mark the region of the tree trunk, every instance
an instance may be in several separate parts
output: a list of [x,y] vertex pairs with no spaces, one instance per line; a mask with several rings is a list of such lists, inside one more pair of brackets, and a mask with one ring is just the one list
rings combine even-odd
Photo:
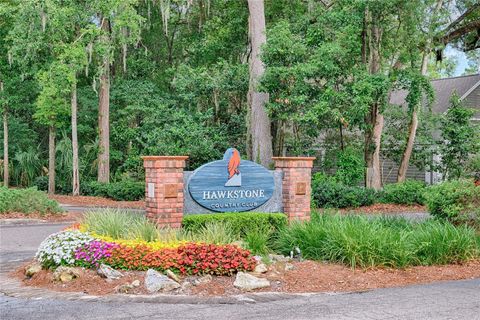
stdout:
[[[397,182],[404,182],[406,179],[406,175],[408,168],[410,159],[412,154],[417,130],[418,126],[418,118],[417,109],[422,106],[414,106],[414,110],[412,110],[407,141],[407,142],[400,164],[398,171],[397,178]],[[422,76],[427,74],[428,60],[429,51],[423,53],[421,71]]]
[[251,46],[251,52],[249,64],[249,71],[250,75],[249,82],[249,90],[247,100],[250,111],[249,125],[251,140],[251,156],[252,160],[268,168],[272,162],[272,158],[273,154],[272,149],[271,126],[270,120],[265,109],[265,105],[268,101],[269,97],[268,93],[258,92],[259,81],[264,73],[265,69],[260,57],[261,46],[266,43],[266,32],[263,0],[248,0],[249,14],[249,34]]
[[77,126],[77,90],[76,83],[72,84],[71,101],[71,116],[72,138],[72,152],[73,158],[72,164],[73,170],[72,175],[73,173],[72,182],[72,192],[73,196],[78,196],[80,192],[79,169],[78,147]]
[[[109,183],[109,108],[110,86],[110,65],[108,56],[104,57],[103,68],[100,78],[99,101],[98,126],[99,126],[99,143],[98,166],[98,182]],[[105,33],[109,32],[108,20],[103,18],[102,29]]]
[[[406,175],[408,168],[410,159],[412,154],[417,130],[418,126],[418,119],[417,108],[421,108],[421,101],[419,106],[416,106],[414,110],[412,110],[408,135],[407,142],[400,164],[397,176],[397,182],[404,182],[406,179]],[[422,56],[421,73],[424,77],[427,74],[428,60],[429,55],[431,50],[430,46],[431,46],[432,39],[428,39]],[[438,0],[435,7],[432,20],[436,15],[436,14],[440,9],[443,3],[443,0]]]
[[[366,131],[365,140],[365,153],[366,171],[365,186],[377,190],[381,189],[382,185],[381,177],[382,177],[381,171],[380,156],[381,137],[383,129],[384,121],[383,115],[380,112],[378,103],[376,102],[371,107],[369,115],[366,120],[367,123],[371,128]],[[369,37],[369,70],[370,74],[376,74],[380,72],[380,53],[381,31],[377,24],[375,16],[369,21],[371,26]],[[368,10],[365,14],[369,15]]]
[[410,121],[409,130],[406,147],[405,148],[400,164],[398,171],[397,178],[397,182],[404,182],[406,179],[406,174],[408,169],[409,163],[413,150],[416,133],[418,126],[418,118],[417,111],[415,108],[412,112]]
[[3,168],[4,186],[7,187],[9,186],[9,154],[8,127],[8,115],[6,109],[3,114],[3,123],[4,143],[3,148],[4,146],[3,164]]
[[366,171],[366,175],[365,186],[368,188],[372,188],[376,190],[380,190],[382,186],[381,176],[382,176],[381,172],[380,153],[381,137],[383,129],[384,121],[384,116],[379,112],[377,104],[370,113],[371,124],[373,125],[373,129],[367,134],[366,138],[365,153]]
[[49,162],[48,167],[49,165],[48,174],[49,178],[48,185],[48,193],[50,194],[54,194],[55,192],[55,139],[56,131],[54,126],[50,126],[49,129]]

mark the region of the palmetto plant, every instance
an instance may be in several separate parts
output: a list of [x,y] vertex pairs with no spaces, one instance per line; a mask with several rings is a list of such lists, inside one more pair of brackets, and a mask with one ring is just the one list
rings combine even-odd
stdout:
[[42,165],[43,167],[43,162],[40,156],[40,150],[39,146],[35,147],[31,147],[25,151],[17,152],[14,157],[13,173],[13,177],[18,185],[25,186],[29,186],[37,176],[41,175]]

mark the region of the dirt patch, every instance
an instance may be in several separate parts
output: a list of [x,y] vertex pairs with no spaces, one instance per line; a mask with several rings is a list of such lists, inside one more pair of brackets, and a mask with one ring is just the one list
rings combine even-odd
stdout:
[[[362,291],[371,289],[393,287],[447,280],[471,279],[480,277],[480,260],[474,260],[464,264],[437,266],[422,266],[399,269],[380,268],[374,269],[352,269],[341,265],[311,261],[293,262],[294,270],[285,271],[285,264],[279,263],[269,266],[269,271],[258,277],[264,277],[271,281],[271,287],[259,290],[265,292],[286,292],[290,293],[303,292],[341,292]],[[80,278],[65,284],[53,282],[53,272],[44,270],[30,279],[25,279],[24,272],[24,265],[11,274],[21,280],[25,286],[41,287],[56,291],[81,292],[98,295],[115,293],[115,287],[124,284],[129,284],[135,280],[141,281],[141,286],[134,289],[133,294],[147,294],[144,285],[144,272],[132,271],[122,271],[125,276],[119,280],[109,281],[100,277],[92,270],[83,270]],[[213,281],[196,286],[192,286],[187,290],[176,290],[171,294],[183,294],[205,296],[234,295],[242,292],[232,285],[236,277],[213,277]],[[192,281],[193,277],[188,277],[185,281]]]
[[80,272],[80,277],[69,282],[65,283],[57,282],[53,280],[53,272],[48,270],[43,270],[35,275],[31,278],[26,278],[24,274],[24,267],[30,263],[27,263],[18,269],[12,274],[23,281],[21,282],[26,286],[41,287],[46,288],[49,290],[61,292],[81,292],[92,295],[102,295],[116,293],[116,288],[121,285],[130,284],[135,280],[139,280],[141,284],[140,286],[131,290],[132,294],[146,294],[147,292],[143,284],[144,274],[143,272],[135,271],[121,271],[124,276],[122,278],[115,280],[108,280],[99,276],[95,270],[85,269],[79,268]]
[[4,213],[0,214],[0,220],[5,219],[36,219],[51,222],[77,221],[80,221],[82,214],[77,212],[73,212],[53,214],[48,214],[42,215],[38,213],[31,213],[27,214],[23,213],[12,212],[10,213]]
[[144,201],[117,201],[110,199],[101,197],[85,196],[56,195],[48,195],[49,198],[55,200],[60,203],[65,204],[78,206],[93,207],[110,207],[127,208],[144,209],[145,205]]

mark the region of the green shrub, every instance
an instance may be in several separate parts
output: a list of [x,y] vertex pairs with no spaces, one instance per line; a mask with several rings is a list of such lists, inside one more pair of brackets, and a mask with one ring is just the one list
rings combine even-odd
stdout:
[[375,202],[376,192],[372,189],[355,186],[348,186],[341,183],[337,182],[335,178],[326,176],[320,173],[316,173],[312,181],[312,201],[314,206],[320,208],[336,208],[355,207],[371,205]]
[[108,197],[108,193],[107,188],[108,190],[108,185],[104,183],[100,183],[96,181],[92,181],[84,183],[81,186],[81,191],[83,195],[89,196]]
[[272,229],[272,233],[284,228],[287,224],[287,218],[285,214],[281,213],[265,213],[243,212],[238,213],[225,213],[203,214],[188,215],[183,218],[182,226],[186,232],[195,232],[205,227],[209,223],[214,222],[219,223],[228,223],[231,227],[233,232],[243,238],[247,233],[258,230]]
[[138,182],[130,180],[123,180],[125,181],[114,182],[107,184],[94,181],[86,183],[82,187],[82,194],[92,196],[108,197],[109,198],[120,201],[133,201],[140,200],[144,197],[145,191],[145,182]]
[[34,179],[33,185],[36,186],[38,190],[43,191],[47,191],[48,189],[48,176],[40,176]]
[[425,184],[420,181],[411,180],[407,180],[404,182],[386,185],[381,193],[381,202],[386,203],[404,204],[408,205],[419,204],[424,204],[424,198],[423,194],[425,190]]
[[27,214],[32,213],[38,213],[42,215],[52,213],[58,213],[63,211],[55,200],[49,199],[45,193],[34,188],[20,189],[11,189],[4,187],[0,187],[0,213],[18,212]]
[[480,223],[480,187],[476,187],[474,183],[470,180],[457,180],[455,181],[447,181],[440,184],[429,187],[425,193],[426,203],[428,210],[433,216],[446,219],[454,223],[470,223],[478,226]]
[[455,263],[478,257],[479,249],[473,229],[466,227],[455,227],[448,223],[430,220],[420,223],[409,222],[403,219],[387,218],[378,219],[359,216],[349,216],[313,215],[311,221],[303,224],[295,223],[279,232],[276,248],[282,253],[287,254],[295,247],[300,247],[304,258],[324,261],[339,262],[354,267],[370,267],[374,266],[405,267],[411,265],[427,265],[443,263]]

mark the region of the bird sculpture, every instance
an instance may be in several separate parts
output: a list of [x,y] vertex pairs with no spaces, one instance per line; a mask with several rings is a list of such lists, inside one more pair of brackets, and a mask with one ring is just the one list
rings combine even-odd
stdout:
[[241,158],[240,160],[240,155],[237,149],[232,149],[232,154],[228,163],[228,171],[229,175],[228,179],[230,179],[235,175],[233,174],[238,174],[240,173],[238,168],[240,164]]

